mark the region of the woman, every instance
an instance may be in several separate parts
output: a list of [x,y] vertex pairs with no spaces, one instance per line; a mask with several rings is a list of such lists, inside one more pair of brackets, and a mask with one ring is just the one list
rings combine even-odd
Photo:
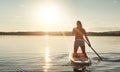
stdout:
[[85,29],[83,28],[81,22],[80,21],[76,21],[78,22],[76,23],[77,27],[73,28],[73,33],[75,36],[74,49],[74,53],[77,53],[78,48],[81,47],[82,52],[87,59],[88,57],[85,50],[85,38],[87,42],[90,47],[91,47],[91,45],[86,33]]

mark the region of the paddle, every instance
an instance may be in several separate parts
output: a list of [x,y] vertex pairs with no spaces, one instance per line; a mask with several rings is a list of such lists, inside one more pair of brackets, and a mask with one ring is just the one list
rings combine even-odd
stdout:
[[99,54],[91,47],[89,46],[95,53],[99,58],[102,62],[103,60]]
[[85,41],[88,45],[95,53],[97,55],[102,62],[103,60],[99,54],[90,46],[89,45],[87,41]]

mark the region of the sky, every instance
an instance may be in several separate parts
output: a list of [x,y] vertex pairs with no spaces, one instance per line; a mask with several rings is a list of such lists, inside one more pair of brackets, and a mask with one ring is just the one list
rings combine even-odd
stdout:
[[95,32],[102,31],[114,31],[119,30],[120,32],[120,0],[0,0],[0,31],[8,32],[11,31],[72,31],[73,27],[77,26],[76,25],[76,21],[80,20],[82,22],[83,26],[86,30],[87,31],[91,31]]

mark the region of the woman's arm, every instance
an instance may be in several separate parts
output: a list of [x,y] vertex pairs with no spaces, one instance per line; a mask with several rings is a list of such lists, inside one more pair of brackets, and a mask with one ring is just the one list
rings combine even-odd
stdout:
[[86,31],[84,29],[84,33],[85,39],[86,39],[89,46],[91,47],[91,44],[88,38]]

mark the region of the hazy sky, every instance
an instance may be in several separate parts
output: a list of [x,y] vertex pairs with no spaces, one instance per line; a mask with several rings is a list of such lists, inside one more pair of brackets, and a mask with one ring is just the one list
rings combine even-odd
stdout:
[[0,31],[54,31],[65,30],[70,31],[76,25],[76,21],[78,20],[82,21],[83,26],[86,30],[87,31],[103,31],[120,30],[120,0],[0,0]]

